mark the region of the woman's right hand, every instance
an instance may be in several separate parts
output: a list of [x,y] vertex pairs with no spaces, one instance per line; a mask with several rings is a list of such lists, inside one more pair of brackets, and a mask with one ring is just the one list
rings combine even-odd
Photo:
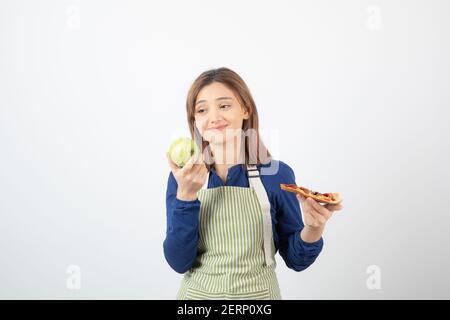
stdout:
[[207,177],[208,171],[204,162],[203,157],[201,153],[196,156],[192,156],[186,164],[181,168],[177,166],[170,157],[169,153],[166,151],[166,156],[168,160],[169,165],[178,185],[177,193],[176,197],[180,200],[188,201],[197,200],[197,192],[201,189],[205,182]]

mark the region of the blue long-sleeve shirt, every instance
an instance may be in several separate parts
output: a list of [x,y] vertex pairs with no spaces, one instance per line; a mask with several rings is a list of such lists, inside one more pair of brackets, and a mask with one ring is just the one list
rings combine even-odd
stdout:
[[[274,242],[277,249],[288,267],[296,271],[301,271],[309,267],[317,258],[323,248],[323,238],[313,243],[307,243],[301,239],[300,233],[304,226],[302,219],[300,204],[295,194],[280,189],[280,183],[296,184],[294,172],[287,164],[278,160],[272,160],[272,166],[278,161],[278,172],[273,175],[261,175],[261,180],[267,193],[271,206],[271,212]],[[190,269],[196,260],[199,235],[199,224],[200,200],[185,201],[177,198],[177,183],[172,173],[169,174],[166,197],[167,223],[166,237],[163,244],[164,254],[169,265],[178,273],[184,273]],[[229,168],[226,182],[225,184],[212,167],[208,183],[208,188],[223,186],[249,187],[249,182],[246,173],[245,165],[238,164]],[[270,166],[271,163],[257,165],[257,169]]]

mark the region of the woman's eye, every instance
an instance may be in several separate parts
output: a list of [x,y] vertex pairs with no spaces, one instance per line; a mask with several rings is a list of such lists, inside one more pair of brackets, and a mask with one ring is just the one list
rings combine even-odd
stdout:
[[223,105],[220,107],[230,107],[230,105]]
[[204,111],[204,109],[199,109],[198,108],[197,113],[203,113]]

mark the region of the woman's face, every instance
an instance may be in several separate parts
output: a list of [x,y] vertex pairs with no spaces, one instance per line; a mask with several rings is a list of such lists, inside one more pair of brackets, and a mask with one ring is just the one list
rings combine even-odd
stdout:
[[241,132],[244,119],[248,119],[249,115],[240,104],[231,90],[221,83],[215,82],[202,88],[197,97],[195,104],[195,124],[204,139],[211,144],[219,145],[231,139]]

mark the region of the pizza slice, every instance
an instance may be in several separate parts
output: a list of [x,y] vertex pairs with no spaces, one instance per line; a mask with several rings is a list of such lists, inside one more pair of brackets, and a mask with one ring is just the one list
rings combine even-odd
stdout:
[[324,194],[314,191],[310,190],[307,188],[295,185],[296,184],[280,184],[281,189],[286,191],[300,194],[306,197],[310,197],[320,203],[337,204],[341,201],[341,198],[339,193],[322,193]]

